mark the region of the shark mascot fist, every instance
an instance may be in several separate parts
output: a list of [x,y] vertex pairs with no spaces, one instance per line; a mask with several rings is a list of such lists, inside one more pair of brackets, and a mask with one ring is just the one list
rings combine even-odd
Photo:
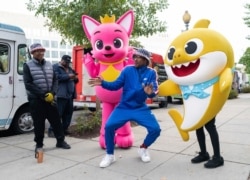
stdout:
[[205,19],[201,19],[194,25],[193,29],[191,29],[182,33],[173,40],[168,49],[165,59],[164,58],[165,69],[168,75],[168,80],[167,80],[159,86],[159,95],[164,96],[177,94],[181,94],[183,98],[184,112],[182,114],[175,109],[169,110],[169,114],[175,123],[184,141],[189,141],[189,136],[188,131],[195,130],[203,126],[216,116],[219,111],[221,110],[229,95],[231,88],[233,76],[234,56],[232,48],[228,40],[221,34],[208,28],[210,21]]
[[[132,32],[133,27],[134,23],[134,14],[131,10],[123,14],[116,22],[114,15],[110,17],[106,15],[103,17],[101,17],[101,23],[90,17],[86,15],[82,15],[82,22],[83,28],[87,37],[90,41],[92,46],[92,50],[85,54],[84,59],[84,64],[91,78],[100,77],[105,80],[110,82],[116,80],[123,68],[128,65],[134,63],[133,59],[127,57],[132,57],[133,50],[129,45],[129,38]],[[106,90],[100,86],[96,86],[95,90],[97,97],[101,100],[102,104],[102,122],[99,139],[99,143],[102,148],[106,148],[104,134],[105,136],[105,125],[107,120],[109,116],[120,100],[122,93],[122,89],[115,91]],[[123,148],[127,148],[132,146],[133,142],[133,137],[131,129],[130,122],[128,122],[122,127],[116,130],[115,142],[119,147]]]

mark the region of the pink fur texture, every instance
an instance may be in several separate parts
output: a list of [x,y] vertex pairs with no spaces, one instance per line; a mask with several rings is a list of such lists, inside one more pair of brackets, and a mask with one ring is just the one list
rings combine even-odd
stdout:
[[[107,81],[114,81],[119,75],[121,71],[125,66],[133,63],[133,60],[130,58],[132,53],[132,49],[129,45],[129,38],[132,32],[134,24],[134,15],[133,11],[129,10],[124,14],[116,21],[110,22],[100,23],[94,19],[86,15],[82,15],[82,23],[84,31],[87,37],[90,41],[93,49],[90,54],[88,53],[84,56],[84,60],[83,62],[88,72],[91,77],[100,77]],[[99,143],[102,148],[106,148],[104,134],[105,136],[105,130],[104,128],[107,120],[113,110],[118,103],[121,97],[122,89],[115,91],[111,91],[104,89],[100,86],[96,86],[95,89],[97,97],[101,100],[102,104],[102,122],[99,139]],[[132,147],[134,139],[131,129],[130,123],[129,122],[116,131],[115,142],[119,147],[124,148]]]

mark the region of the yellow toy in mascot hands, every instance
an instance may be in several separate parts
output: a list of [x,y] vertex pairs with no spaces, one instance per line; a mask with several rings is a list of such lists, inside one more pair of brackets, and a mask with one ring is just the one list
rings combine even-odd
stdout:
[[189,141],[189,136],[188,131],[195,130],[203,126],[217,115],[225,103],[228,98],[232,83],[233,75],[234,57],[233,50],[228,40],[221,34],[208,28],[210,21],[206,19],[200,19],[194,26],[194,28],[182,33],[173,40],[168,49],[164,62],[166,71],[169,79],[167,80],[159,86],[159,96],[165,96],[181,94],[183,98],[184,112],[182,115],[177,109],[169,109],[169,114],[174,121],[184,141]]

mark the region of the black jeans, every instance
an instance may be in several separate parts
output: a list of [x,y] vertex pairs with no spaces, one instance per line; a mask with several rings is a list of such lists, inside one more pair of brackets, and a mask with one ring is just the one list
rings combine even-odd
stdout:
[[68,131],[67,130],[70,125],[73,113],[73,99],[71,98],[67,99],[63,98],[57,98],[57,105],[59,113],[61,117],[62,122],[64,131]]
[[[73,113],[73,99],[71,98],[68,99],[64,98],[57,98],[57,106],[58,110],[61,120],[64,132],[67,131],[69,126],[70,126]],[[53,131],[53,126],[52,128],[50,125],[49,130]]]
[[[220,149],[219,138],[217,130],[215,124],[215,116],[213,119],[206,124],[205,123],[205,127],[208,132],[209,133],[215,157],[220,157]],[[196,134],[198,141],[200,147],[201,153],[205,153],[207,152],[206,147],[205,137],[204,128],[202,127],[196,130]]]
[[52,105],[40,99],[31,99],[30,101],[29,99],[31,115],[33,119],[34,125],[34,132],[35,136],[34,141],[35,141],[37,146],[42,147],[43,145],[44,134],[45,128],[45,120],[47,119],[52,127],[54,131],[55,136],[57,140],[57,142],[61,142],[64,141],[64,135],[62,125],[61,123],[59,114],[56,105]]

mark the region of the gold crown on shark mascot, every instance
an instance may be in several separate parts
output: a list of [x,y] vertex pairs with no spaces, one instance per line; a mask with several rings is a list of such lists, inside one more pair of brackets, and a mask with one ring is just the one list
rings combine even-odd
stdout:
[[182,115],[177,109],[170,109],[168,112],[175,123],[184,141],[189,141],[189,132],[197,129],[203,126],[219,113],[228,98],[231,88],[233,76],[232,76],[234,64],[234,55],[232,47],[227,39],[221,34],[208,28],[210,21],[206,19],[201,19],[194,25],[193,29],[191,29],[182,33],[171,42],[164,60],[165,69],[169,78],[159,86],[159,95],[162,96],[181,94],[183,99],[183,104],[184,110]]

